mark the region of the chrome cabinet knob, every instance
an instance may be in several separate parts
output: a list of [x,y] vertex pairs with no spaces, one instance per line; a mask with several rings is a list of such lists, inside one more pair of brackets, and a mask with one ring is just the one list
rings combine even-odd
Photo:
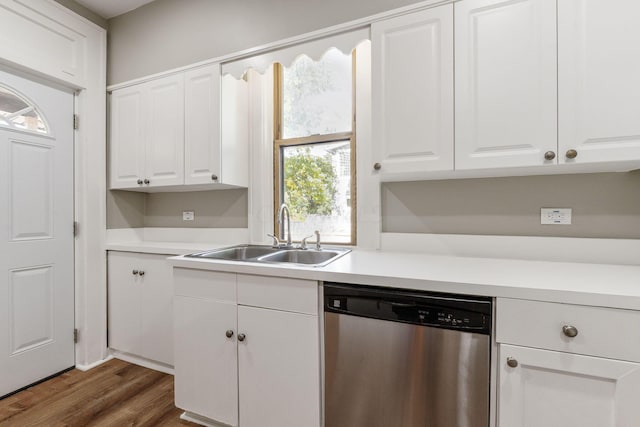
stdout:
[[231,338],[234,334],[233,330],[227,330],[225,334],[227,338]]
[[562,329],[563,332],[566,337],[572,338],[576,337],[578,335],[578,331],[577,328],[571,325],[564,325]]
[[132,273],[134,275],[138,275],[139,273],[139,271],[137,270],[133,270]]
[[145,274],[146,273],[142,270],[140,270],[138,274],[141,276],[144,276]]
[[237,337],[238,341],[242,341],[241,342],[245,340],[246,339],[246,335],[242,333],[237,335],[239,336]]
[[507,365],[512,368],[514,368],[518,366],[518,362],[515,358],[509,357],[507,357]]
[[374,170],[376,170],[376,171],[381,169],[382,166],[381,163],[375,163],[373,166]]
[[575,149],[569,149],[571,150],[567,150],[566,154],[565,154],[568,159],[573,159],[577,157],[578,153]]
[[556,155],[557,154],[553,151],[547,151],[544,155],[545,160],[551,160],[555,159]]
[[217,181],[218,180],[218,176],[216,174],[212,174],[211,177],[211,178],[213,181]]
[[138,179],[137,182],[138,185],[142,185],[143,184],[143,180],[142,179]]
[[144,179],[144,184],[148,184],[146,185],[150,184],[150,180],[148,179]]

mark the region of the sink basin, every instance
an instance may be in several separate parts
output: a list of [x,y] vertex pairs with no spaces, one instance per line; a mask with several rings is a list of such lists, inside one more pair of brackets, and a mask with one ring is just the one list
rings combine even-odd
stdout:
[[339,252],[332,250],[325,250],[321,251],[313,250],[294,249],[292,250],[284,250],[268,255],[261,257],[259,261],[271,262],[288,263],[315,265],[323,265],[323,263],[330,261],[345,253]]
[[186,255],[189,257],[228,260],[234,260],[241,261],[254,260],[260,257],[280,251],[280,249],[269,246],[255,245],[242,245],[233,247]]
[[194,258],[266,263],[293,264],[321,267],[350,252],[350,249],[336,248],[330,248],[319,250],[292,248],[277,248],[265,245],[239,245],[231,247],[190,254],[185,256]]

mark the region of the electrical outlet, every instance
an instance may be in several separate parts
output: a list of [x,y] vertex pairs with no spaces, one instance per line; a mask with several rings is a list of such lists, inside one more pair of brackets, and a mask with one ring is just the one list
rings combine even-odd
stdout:
[[572,208],[541,208],[541,225],[570,225],[572,222]]
[[193,221],[195,217],[194,211],[183,211],[183,221]]

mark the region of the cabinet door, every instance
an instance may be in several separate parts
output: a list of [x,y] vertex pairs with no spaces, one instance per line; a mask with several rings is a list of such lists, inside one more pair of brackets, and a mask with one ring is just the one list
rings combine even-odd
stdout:
[[557,119],[556,0],[466,0],[455,4],[455,107],[456,169],[493,168],[555,164],[557,160],[545,160],[545,152],[557,152]]
[[153,81],[145,84],[148,92],[147,101],[145,105],[146,117],[145,162],[145,178],[149,180],[148,186],[152,187],[183,184],[184,180],[184,77],[182,73]]
[[248,183],[248,167],[250,159],[248,153],[249,129],[249,100],[248,83],[243,79],[237,79],[230,75],[222,76],[221,98],[221,159],[221,179],[224,184],[246,187]]
[[[226,303],[210,300],[176,296],[174,300],[175,374],[175,404],[180,408],[232,426],[238,426],[238,385],[236,325],[237,319],[237,309],[235,303]],[[225,335],[227,331],[234,332],[230,338]]]
[[[548,427],[552,426],[573,427],[619,427],[636,426],[640,417],[640,407],[637,403],[637,394],[640,389],[640,364],[515,346],[500,345],[499,427]],[[508,357],[515,359],[518,363],[516,367],[509,367],[506,362]]]
[[[596,0],[564,0],[558,2],[559,96],[559,129],[560,163],[597,162],[640,159],[640,124],[638,107],[640,103],[640,28],[640,3],[633,0],[600,1]],[[573,159],[567,158],[565,152],[574,149],[579,154]]]
[[374,161],[382,164],[381,173],[392,174],[453,169],[453,5],[447,5],[379,22],[372,24],[372,84]]
[[318,317],[309,315],[243,306],[238,306],[238,332],[246,335],[245,339],[238,343],[240,418],[243,427],[311,427],[320,425],[320,402],[319,333]]
[[108,347],[121,351],[134,354],[140,354],[143,349],[141,338],[140,298],[142,290],[141,277],[133,274],[133,270],[137,271],[141,269],[139,259],[132,254],[116,252],[108,252]]
[[172,268],[166,260],[166,256],[160,255],[141,254],[139,260],[139,268],[145,273],[139,280],[141,284],[141,297],[139,310],[141,319],[141,333],[140,338],[142,342],[141,356],[173,366],[173,318],[172,314],[173,292]]
[[142,85],[131,87],[115,91],[111,94],[110,101],[110,188],[114,189],[121,188],[135,188],[143,186],[136,181],[144,179],[144,118],[143,109],[145,90]]
[[[216,183],[220,176],[220,64],[216,64],[190,71],[185,74],[185,184],[205,184]],[[213,179],[214,175],[218,179]]]

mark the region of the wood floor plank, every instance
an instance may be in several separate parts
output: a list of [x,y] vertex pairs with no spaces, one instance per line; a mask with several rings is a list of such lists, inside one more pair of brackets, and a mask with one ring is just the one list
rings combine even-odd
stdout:
[[168,426],[194,426],[196,425],[179,419],[181,411],[173,405],[173,376],[148,369],[119,360],[113,359],[87,372],[72,370],[0,401],[0,427],[44,426],[49,427],[71,427],[90,426],[94,427],[117,426],[138,426],[145,427]]

